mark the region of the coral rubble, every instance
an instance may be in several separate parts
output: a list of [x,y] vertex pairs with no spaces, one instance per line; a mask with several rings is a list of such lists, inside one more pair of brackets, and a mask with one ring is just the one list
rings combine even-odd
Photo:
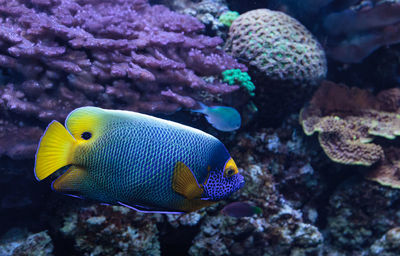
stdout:
[[377,250],[377,246],[380,244],[382,253],[386,252],[388,253],[392,250],[390,244],[382,245],[382,236],[391,229],[397,227],[400,222],[398,213],[400,209],[396,202],[400,199],[400,190],[384,187],[372,182],[359,179],[353,179],[342,183],[330,197],[327,218],[327,229],[328,235],[335,247],[340,248],[345,248],[355,253],[365,250],[365,255],[369,255],[369,246],[372,246],[372,250]]
[[67,237],[73,239],[76,250],[83,254],[88,252],[91,255],[160,255],[160,244],[157,236],[158,230],[156,224],[157,218],[162,217],[158,215],[147,215],[133,211],[125,207],[117,206],[100,206],[84,207],[77,212],[73,212],[66,216],[64,220],[64,225],[60,231]]
[[26,255],[49,256],[53,256],[53,244],[51,238],[47,233],[48,232],[44,231],[36,234],[31,234],[26,237],[17,238],[16,240],[12,239],[7,239],[4,241],[0,241],[0,255],[5,256],[16,256],[20,255],[22,256]]

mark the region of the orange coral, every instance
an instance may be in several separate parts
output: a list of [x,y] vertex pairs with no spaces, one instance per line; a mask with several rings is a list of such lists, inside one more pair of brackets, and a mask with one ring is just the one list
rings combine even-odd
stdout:
[[399,154],[394,154],[394,149],[390,150],[390,157],[388,157],[388,149],[383,146],[373,142],[376,136],[393,139],[400,134],[400,89],[396,88],[384,91],[375,96],[368,91],[357,88],[350,88],[342,84],[336,84],[325,80],[314,95],[309,105],[302,110],[300,114],[300,123],[302,124],[304,132],[308,135],[318,132],[319,143],[329,158],[336,162],[347,164],[370,166],[379,162],[379,163],[366,177],[381,184],[400,188],[400,150],[398,148]]

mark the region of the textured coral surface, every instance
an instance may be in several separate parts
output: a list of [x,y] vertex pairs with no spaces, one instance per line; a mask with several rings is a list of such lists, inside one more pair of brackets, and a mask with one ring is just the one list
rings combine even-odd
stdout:
[[[62,121],[71,110],[80,106],[91,105],[153,113],[159,112],[170,113],[183,108],[196,108],[197,101],[222,103],[222,96],[230,95],[240,87],[233,85],[228,85],[221,80],[221,72],[227,69],[238,68],[245,72],[246,68],[217,47],[223,41],[218,37],[210,37],[200,34],[205,26],[195,18],[173,12],[161,5],[151,6],[143,0],[95,1],[76,1],[60,0],[54,1],[0,0],[0,68],[3,80],[0,87],[0,143],[19,129],[19,136],[14,136],[8,147],[0,149],[0,156],[4,154],[13,158],[33,158],[34,148],[45,123],[55,119]],[[216,79],[204,79],[204,77],[213,77]],[[241,101],[235,101],[239,106]]]
[[[328,55],[329,68],[328,79],[335,81],[311,86],[291,80],[272,80],[249,65],[251,81],[255,86],[255,96],[250,98],[245,88],[223,84],[222,71],[238,67],[243,73],[246,68],[220,50],[222,40],[211,36],[218,35],[224,39],[228,29],[217,18],[229,9],[241,13],[278,3],[286,5],[281,10],[292,14],[317,36],[325,49],[346,44],[347,40],[360,35],[380,35],[381,29],[390,28],[397,17],[397,8],[389,9],[398,1],[356,0],[272,0],[264,1],[216,0],[150,0],[152,4],[168,4],[174,11],[139,0],[0,0],[0,255],[53,255],[57,256],[108,255],[126,256],[131,255],[261,255],[400,256],[400,189],[400,145],[398,137],[400,46],[383,47],[364,60],[368,48],[343,55],[352,61],[361,56],[363,62],[359,64],[345,64],[332,60],[336,56]],[[50,189],[51,179],[37,182],[33,174],[33,156],[36,144],[46,124],[53,118],[63,120],[71,109],[85,104],[155,113],[159,111],[175,113],[163,117],[202,129],[218,137],[226,146],[246,180],[245,186],[227,200],[187,215],[142,214],[125,207],[105,205],[56,193]],[[240,107],[244,126],[233,133],[219,133],[207,124],[202,116],[175,109],[190,107],[196,101]],[[221,209],[233,202],[247,202],[262,209],[262,213],[236,219],[221,214]],[[335,26],[341,19],[332,19],[329,31],[323,21],[333,13],[351,20],[348,26]],[[320,145],[320,141],[336,158],[363,165],[342,164],[331,160]],[[273,56],[277,69],[282,68]],[[241,58],[245,65],[250,61]]]
[[242,58],[254,66],[268,77],[275,79],[284,80],[315,82],[325,77],[327,70],[325,54],[321,46],[311,33],[301,24],[295,19],[283,13],[266,9],[260,9],[247,12],[236,18],[230,27],[229,34],[226,45],[226,49],[236,57]]
[[356,164],[370,166],[379,161],[379,165],[367,176],[370,179],[375,180],[382,184],[400,188],[400,174],[398,168],[398,149],[373,143],[375,136],[379,136],[389,139],[393,139],[400,134],[400,122],[399,107],[400,91],[398,88],[382,91],[375,97],[370,92],[356,88],[349,88],[342,84],[336,84],[332,82],[325,81],[314,95],[309,105],[303,109],[300,117],[300,121],[306,134],[311,136],[314,132],[318,132],[318,137],[320,144],[329,158],[337,162],[345,164]]

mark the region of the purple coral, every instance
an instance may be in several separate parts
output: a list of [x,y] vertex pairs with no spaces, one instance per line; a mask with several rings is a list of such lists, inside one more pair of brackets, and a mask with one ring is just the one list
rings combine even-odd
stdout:
[[360,62],[366,57],[381,46],[394,44],[400,42],[400,2],[396,1],[364,1],[358,5],[342,11],[328,15],[325,19],[324,26],[329,36],[333,39],[339,40],[339,43],[334,43],[329,46],[327,52],[332,58],[340,61],[349,63]]
[[[246,68],[217,47],[223,41],[217,37],[209,37],[199,33],[205,28],[198,20],[192,17],[176,13],[161,5],[150,6],[146,0],[105,0],[101,1],[87,0],[0,0],[0,70],[3,74],[6,85],[0,85],[0,104],[1,122],[14,126],[37,127],[35,119],[45,123],[53,119],[63,120],[73,108],[85,105],[95,105],[107,108],[118,108],[151,113],[158,112],[173,112],[183,107],[192,108],[200,101],[210,99],[207,95],[229,95],[240,88],[215,81],[209,82],[202,77],[218,76],[226,69],[239,68],[246,71]],[[38,136],[19,136],[20,143],[16,142],[15,147],[28,138],[39,140]],[[5,139],[7,134],[0,131],[0,140]],[[32,150],[23,156],[33,156]],[[19,157],[18,154],[7,153],[13,157]]]

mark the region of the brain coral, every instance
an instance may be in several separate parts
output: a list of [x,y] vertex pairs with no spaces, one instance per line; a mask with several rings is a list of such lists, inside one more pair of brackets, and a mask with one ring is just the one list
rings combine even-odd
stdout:
[[285,80],[290,80],[296,82],[313,82],[325,77],[327,70],[326,59],[325,54],[320,44],[306,28],[295,19],[281,12],[264,9],[257,9],[242,14],[239,18],[235,19],[230,28],[226,48],[229,51],[236,57],[245,59],[252,65],[272,79]]

